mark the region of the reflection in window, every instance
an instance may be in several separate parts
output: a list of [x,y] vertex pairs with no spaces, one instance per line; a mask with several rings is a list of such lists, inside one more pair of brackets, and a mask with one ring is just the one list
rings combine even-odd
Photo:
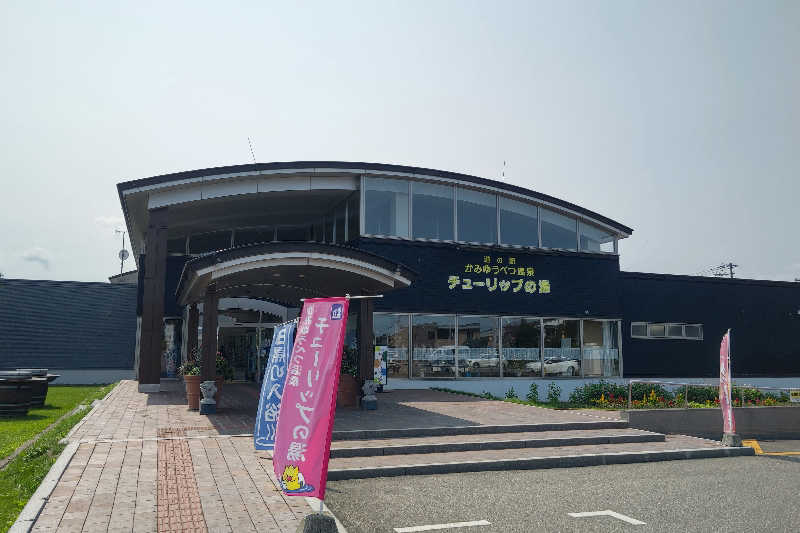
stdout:
[[544,375],[569,376],[580,375],[580,366],[581,354],[579,330],[579,320],[548,319],[544,321]]
[[614,253],[614,234],[602,229],[580,222],[580,250],[590,252],[601,252]]
[[418,238],[442,240],[454,240],[453,190],[453,186],[419,182],[414,182],[412,186],[413,198],[413,212],[412,225],[414,238]]
[[371,235],[379,235],[403,237],[409,238],[408,212],[409,208],[409,182],[402,180],[369,177],[364,179],[365,211],[365,233]]
[[577,223],[576,219],[542,208],[540,210],[542,233],[542,246],[546,248],[553,248],[569,250],[575,250],[577,245]]
[[407,378],[409,367],[408,362],[409,318],[407,314],[392,314],[374,313],[373,318],[373,326],[375,339],[374,343],[376,351],[380,351],[387,356],[387,378]]
[[502,356],[504,367],[504,376],[516,377],[541,376],[540,349],[540,320],[536,318],[502,318]]
[[236,229],[234,237],[235,246],[240,246],[252,244],[270,242],[274,240],[274,228],[270,227],[263,227],[257,228]]
[[648,336],[653,337],[665,337],[665,324],[650,324],[648,330]]
[[481,243],[497,243],[497,199],[496,195],[460,188],[457,191],[458,225],[458,241]]
[[170,254],[178,254],[182,255],[186,253],[186,237],[180,237],[176,238],[167,240],[167,252]]
[[703,325],[684,325],[684,334],[685,338],[692,339],[698,339],[702,340],[703,336]]
[[345,231],[347,222],[346,215],[346,204],[342,203],[336,208],[334,212],[335,222],[335,242],[340,244],[345,242]]
[[455,317],[451,315],[414,315],[412,319],[412,367],[413,377],[455,377],[455,348],[454,344],[455,330]]
[[358,238],[360,230],[359,225],[359,212],[360,208],[359,201],[359,196],[357,192],[349,197],[347,201],[347,211],[348,215],[347,228],[347,240],[351,241]]
[[498,349],[498,324],[497,317],[485,316],[459,316],[458,331],[458,347],[457,351],[459,375],[466,377],[500,377],[500,361]]
[[310,226],[279,226],[277,230],[277,236],[279,241],[306,241],[310,239]]
[[189,245],[190,254],[198,254],[211,252],[219,250],[227,249],[231,247],[231,231],[220,231],[208,233],[191,235]]
[[619,375],[618,322],[614,321],[583,320],[583,368],[584,376],[600,376],[611,377]]
[[500,236],[502,244],[536,247],[539,247],[538,224],[538,207],[505,197],[500,197],[499,201],[500,215]]

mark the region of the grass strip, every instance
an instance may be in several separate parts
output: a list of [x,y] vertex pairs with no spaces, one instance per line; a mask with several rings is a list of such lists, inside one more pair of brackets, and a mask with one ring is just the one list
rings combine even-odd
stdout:
[[36,436],[61,417],[71,411],[81,403],[85,403],[87,397],[94,394],[98,390],[98,386],[58,386],[50,385],[48,392],[45,406],[30,409],[26,416],[6,419],[0,419],[0,459],[7,457],[23,444]]
[[[59,443],[69,432],[90,410],[86,408],[67,417],[39,437],[36,442],[11,461],[0,474],[0,533],[5,533],[13,524],[19,514],[47,474],[53,464],[67,445]],[[101,387],[92,387],[93,391],[83,397],[84,403],[90,403],[105,396],[115,385],[109,385]]]

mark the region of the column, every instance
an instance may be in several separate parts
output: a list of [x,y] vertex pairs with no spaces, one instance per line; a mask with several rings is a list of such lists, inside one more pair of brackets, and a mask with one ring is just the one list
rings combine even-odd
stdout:
[[206,289],[203,304],[204,313],[203,311],[202,352],[202,358],[201,375],[203,381],[214,380],[216,373],[217,336],[218,316],[218,299],[215,283],[210,283]]
[[199,315],[197,303],[192,303],[189,308],[187,322],[187,360],[190,360],[198,355],[193,353],[197,347],[198,330],[199,320]]
[[166,272],[168,217],[168,208],[150,209],[147,232],[145,238],[145,251],[144,260],[139,266],[144,268],[142,295],[142,322],[140,340],[140,352],[138,374],[140,392],[158,392],[160,388],[161,360],[164,335],[164,300]]

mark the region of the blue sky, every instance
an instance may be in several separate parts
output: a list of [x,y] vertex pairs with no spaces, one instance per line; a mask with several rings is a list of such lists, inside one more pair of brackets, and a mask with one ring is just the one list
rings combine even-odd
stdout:
[[252,138],[258,161],[319,160],[374,161],[422,166],[498,178],[506,160],[506,180],[586,207],[635,228],[634,235],[621,243],[621,265],[624,270],[691,274],[730,260],[741,277],[790,280],[800,276],[800,239],[796,228],[800,190],[800,2],[442,2],[36,2],[0,3],[0,143],[0,270],[10,277],[103,281],[118,269],[120,210],[115,183],[168,172],[249,162],[248,136]]

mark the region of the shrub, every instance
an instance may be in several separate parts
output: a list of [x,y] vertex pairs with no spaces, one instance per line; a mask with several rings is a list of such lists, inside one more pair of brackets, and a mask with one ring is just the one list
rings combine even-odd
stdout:
[[601,398],[616,397],[623,397],[627,398],[627,389],[624,385],[619,385],[602,380],[598,382],[589,383],[577,388],[570,393],[569,400],[570,403],[577,406],[588,406],[595,405]]
[[506,399],[518,399],[517,393],[516,392],[512,386],[511,388],[510,388],[506,391],[505,396]]
[[487,391],[484,390],[480,396],[480,397],[491,400],[496,399],[492,394]]
[[548,403],[555,404],[559,403],[561,393],[561,389],[556,383],[552,382],[548,385],[547,394]]
[[532,383],[526,396],[526,399],[530,402],[534,403],[538,402],[538,386],[536,383]]

